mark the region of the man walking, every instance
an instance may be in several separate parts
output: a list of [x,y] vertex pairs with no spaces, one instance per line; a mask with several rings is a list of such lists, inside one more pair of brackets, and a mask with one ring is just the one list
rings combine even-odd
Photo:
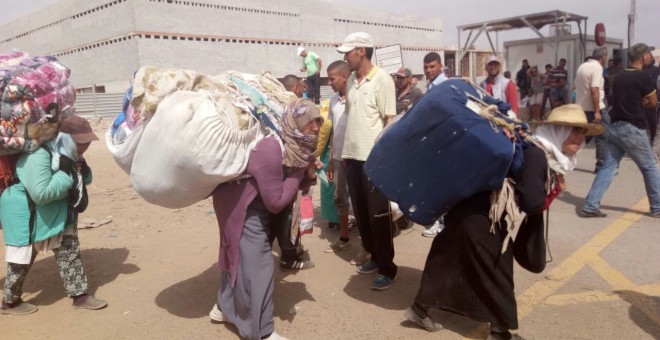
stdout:
[[375,143],[376,138],[386,125],[390,123],[396,112],[396,100],[394,83],[390,75],[371,63],[374,46],[371,36],[365,32],[350,33],[337,50],[342,53],[352,72],[347,82],[347,95],[346,106],[347,122],[342,153],[342,157],[345,161],[347,179],[352,203],[363,245],[367,252],[371,253],[371,259],[356,268],[359,273],[379,272],[372,284],[372,289],[381,290],[389,288],[397,273],[397,266],[393,263],[394,253],[393,239],[389,209],[389,202],[381,192],[371,184],[363,168],[365,162]]
[[638,167],[642,173],[650,206],[650,216],[660,218],[660,170],[655,160],[647,133],[648,125],[646,114],[644,108],[657,106],[656,88],[642,71],[644,65],[649,65],[652,59],[651,50],[646,44],[640,43],[632,46],[628,52],[628,56],[631,68],[621,72],[614,81],[612,97],[611,124],[607,132],[608,150],[604,164],[598,171],[579,215],[583,217],[603,217],[607,215],[599,210],[601,200],[610,185],[624,154],[628,154]]
[[[599,47],[593,50],[592,57],[578,67],[574,81],[576,89],[576,103],[582,107],[586,114],[589,123],[600,123],[606,131],[609,119],[605,119],[606,112],[603,69],[608,56],[606,47]],[[604,162],[607,151],[607,138],[604,134],[595,137],[596,149],[596,158],[597,160],[594,173],[598,171]],[[588,144],[592,137],[587,137],[586,142]]]
[[304,47],[298,47],[297,53],[303,60],[303,65],[300,70],[302,72],[307,72],[308,98],[318,104],[320,103],[320,72],[322,65],[322,61],[316,53],[310,51],[306,51]]

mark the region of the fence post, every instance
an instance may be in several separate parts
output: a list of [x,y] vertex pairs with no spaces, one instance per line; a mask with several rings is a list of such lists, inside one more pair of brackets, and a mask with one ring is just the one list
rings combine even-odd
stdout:
[[93,84],[92,89],[92,94],[93,104],[95,119],[99,119],[99,115],[97,107],[96,89],[96,84]]

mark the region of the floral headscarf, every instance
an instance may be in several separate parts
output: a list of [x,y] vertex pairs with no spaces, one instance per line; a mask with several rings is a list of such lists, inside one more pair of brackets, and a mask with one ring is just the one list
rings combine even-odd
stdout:
[[288,104],[285,108],[281,120],[282,138],[284,142],[285,156],[283,164],[288,167],[307,167],[314,158],[313,154],[316,149],[318,141],[318,135],[304,134],[300,131],[310,122],[317,120],[322,124],[323,119],[318,108],[315,103],[307,99],[296,99]]

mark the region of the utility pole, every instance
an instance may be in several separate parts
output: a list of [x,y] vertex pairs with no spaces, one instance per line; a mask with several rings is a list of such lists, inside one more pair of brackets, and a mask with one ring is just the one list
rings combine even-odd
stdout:
[[636,8],[636,0],[631,0],[630,3],[630,12],[628,16],[628,48],[630,48],[634,43],[634,24],[637,19]]

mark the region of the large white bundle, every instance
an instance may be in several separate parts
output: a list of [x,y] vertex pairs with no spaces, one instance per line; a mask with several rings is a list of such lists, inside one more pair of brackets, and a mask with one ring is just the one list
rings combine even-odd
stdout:
[[148,121],[144,121],[135,128],[125,139],[121,144],[117,144],[113,138],[112,133],[112,125],[109,126],[105,134],[105,138],[106,146],[113,156],[115,162],[119,165],[122,170],[128,174],[130,174],[134,156],[143,133]]
[[148,202],[168,208],[182,208],[204,199],[210,195],[217,185],[237,177],[243,173],[246,167],[250,151],[264,135],[259,124],[254,121],[248,128],[241,130],[234,128],[227,111],[233,112],[232,99],[229,95],[224,99],[218,96],[210,97],[208,93],[202,92],[179,91],[168,95],[159,104],[155,113],[145,128],[136,150],[130,173],[134,189]]

